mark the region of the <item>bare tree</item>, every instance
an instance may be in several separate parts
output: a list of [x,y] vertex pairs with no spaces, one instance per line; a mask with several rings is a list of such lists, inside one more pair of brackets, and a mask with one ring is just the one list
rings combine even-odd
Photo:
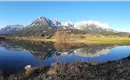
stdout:
[[56,42],[61,43],[65,43],[69,41],[69,34],[63,31],[56,31],[55,36]]

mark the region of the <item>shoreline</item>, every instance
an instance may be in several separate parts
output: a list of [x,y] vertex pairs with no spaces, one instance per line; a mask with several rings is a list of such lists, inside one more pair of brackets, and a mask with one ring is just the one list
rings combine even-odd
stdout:
[[[108,38],[106,41],[105,39],[107,38],[89,38],[87,39],[82,39],[76,40],[72,40],[64,42],[62,43],[69,43],[67,44],[72,43],[77,43],[81,44],[79,43],[88,44],[113,44],[126,45],[130,45],[130,38],[125,38],[121,39],[123,38],[116,39],[112,38]],[[20,40],[18,41],[22,40],[27,41],[42,42],[52,42],[57,43],[55,42],[59,43],[54,39],[50,39],[38,38],[27,37],[29,38],[26,37],[24,37],[18,38],[20,37],[14,38],[15,37],[11,38],[13,37],[9,38],[11,37],[7,37],[7,39],[16,40]],[[114,39],[112,40],[108,40],[110,39]],[[101,39],[103,40],[100,40]]]
[[4,79],[1,75],[0,79],[3,80],[9,79],[11,80],[15,78],[17,80],[76,80],[74,79],[81,80],[109,80],[107,79],[112,80],[126,80],[130,79],[130,77],[128,76],[130,73],[130,56],[128,56],[128,57],[120,59],[121,60],[113,61],[109,61],[102,63],[94,65],[96,64],[89,64],[85,62],[78,62],[76,61],[72,63],[64,63],[66,64],[60,63],[55,63],[50,67],[45,66],[41,67],[32,67],[32,70],[28,71],[24,71],[13,74],[6,78]]

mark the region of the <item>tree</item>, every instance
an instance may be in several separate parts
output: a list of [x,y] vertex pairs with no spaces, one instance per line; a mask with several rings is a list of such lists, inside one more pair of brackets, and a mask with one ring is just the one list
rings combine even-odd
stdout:
[[45,36],[44,32],[41,36],[44,37],[45,37]]
[[69,39],[69,34],[63,31],[56,31],[55,34],[55,36],[54,36],[56,40],[56,42],[60,43],[64,43],[68,42],[70,38]]

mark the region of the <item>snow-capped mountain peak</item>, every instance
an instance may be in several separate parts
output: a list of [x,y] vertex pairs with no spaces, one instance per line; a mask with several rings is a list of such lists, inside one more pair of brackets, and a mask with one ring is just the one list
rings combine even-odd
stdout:
[[102,23],[101,23],[98,21],[92,21],[94,20],[88,21],[82,21],[76,22],[74,25],[71,21],[63,22],[59,21],[61,20],[51,20],[45,17],[40,17],[38,18],[34,21],[32,22],[31,26],[48,25],[51,27],[55,28],[62,27],[64,29],[76,29],[83,30],[92,31],[90,32],[94,31],[98,32],[107,31],[111,31],[111,30],[108,24]]
[[49,19],[45,17],[39,17],[36,21],[42,22],[47,21],[49,21]]
[[45,17],[40,17],[38,18],[34,21],[32,22],[31,26],[46,25],[48,25],[52,27],[57,27],[61,25],[61,24],[60,20],[51,20]]

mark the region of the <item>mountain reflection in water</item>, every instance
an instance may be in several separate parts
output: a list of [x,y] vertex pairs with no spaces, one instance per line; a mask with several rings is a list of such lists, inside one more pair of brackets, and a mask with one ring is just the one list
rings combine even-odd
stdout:
[[49,65],[48,66],[55,62],[59,61],[62,62],[72,62],[76,60],[78,60],[82,62],[87,62],[89,63],[93,61],[100,62],[115,60],[116,60],[129,56],[130,52],[130,48],[129,46],[111,45],[106,45],[104,44],[100,45],[98,44],[94,45],[90,44],[92,45],[78,44],[62,44],[49,42],[36,42],[18,41],[13,41],[7,40],[5,41],[1,41],[0,44],[0,53],[1,51],[0,58],[0,69],[7,73],[8,72],[14,72],[20,69],[24,69],[25,66],[29,64],[33,66],[45,65]]
[[[77,56],[82,56],[82,57],[90,57],[93,58],[93,57],[97,57],[103,54],[108,54],[110,51],[111,48],[113,48],[114,46],[111,46],[109,45],[109,46],[108,45],[102,45],[102,46],[99,45],[99,46],[96,46],[94,45],[94,46],[91,45],[87,47],[84,47],[84,48],[79,48],[79,49],[74,50],[75,55],[77,55]],[[95,47],[94,46],[95,46]]]

